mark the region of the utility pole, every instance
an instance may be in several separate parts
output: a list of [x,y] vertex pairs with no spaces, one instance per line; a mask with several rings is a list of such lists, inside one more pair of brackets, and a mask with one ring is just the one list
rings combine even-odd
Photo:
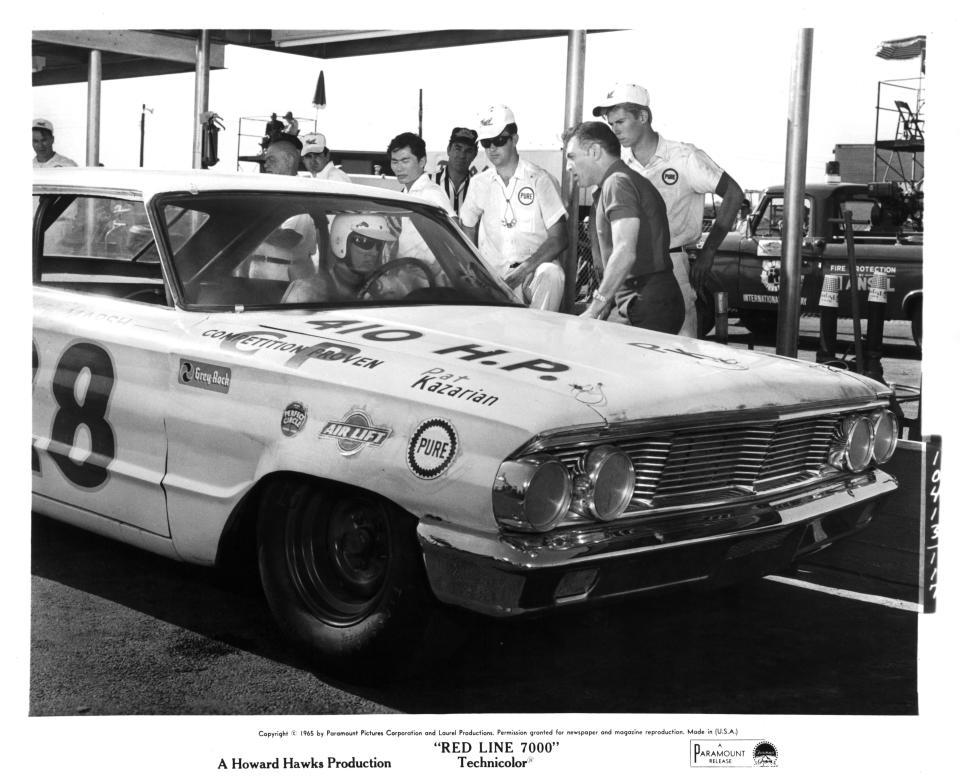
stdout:
[[144,104],[142,104],[142,108],[140,124],[140,142],[139,167],[144,168],[145,130],[145,115],[147,111],[153,114],[153,109],[149,108]]

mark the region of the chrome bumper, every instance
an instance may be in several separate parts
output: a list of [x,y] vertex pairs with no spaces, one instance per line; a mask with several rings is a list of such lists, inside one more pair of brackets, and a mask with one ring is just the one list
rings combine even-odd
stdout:
[[783,569],[800,554],[809,553],[865,526],[873,518],[883,498],[898,487],[896,479],[877,469],[757,503],[747,503],[699,512],[686,511],[620,523],[556,529],[548,534],[493,533],[483,534],[430,517],[422,519],[417,529],[431,586],[439,600],[488,615],[509,616],[552,609],[573,604],[691,583],[719,586]]

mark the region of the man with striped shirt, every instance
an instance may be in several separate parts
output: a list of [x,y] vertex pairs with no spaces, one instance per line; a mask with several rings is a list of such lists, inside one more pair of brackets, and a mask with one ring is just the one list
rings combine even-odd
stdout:
[[455,213],[459,213],[459,208],[466,196],[472,172],[471,165],[478,152],[477,144],[478,134],[473,129],[462,127],[453,127],[447,149],[448,160],[446,166],[435,174],[435,181],[446,192]]

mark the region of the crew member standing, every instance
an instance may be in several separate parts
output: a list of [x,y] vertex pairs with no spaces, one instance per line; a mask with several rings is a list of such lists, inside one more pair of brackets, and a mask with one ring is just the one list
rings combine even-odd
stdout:
[[601,122],[584,122],[566,133],[565,164],[573,173],[579,186],[586,188],[596,185],[591,213],[593,255],[602,262],[602,277],[590,303],[580,317],[604,319],[615,305],[621,316],[634,326],[674,334],[678,332],[684,320],[684,301],[674,273],[669,251],[669,228],[664,201],[650,181],[629,168],[621,159],[619,141],[610,128]]
[[311,133],[304,135],[301,139],[303,146],[301,153],[304,165],[311,177],[321,180],[337,181],[347,183],[351,182],[350,176],[334,164],[331,158],[331,151],[327,148],[325,135],[321,133]]
[[492,166],[473,177],[467,195],[460,208],[461,223],[484,257],[512,288],[520,285],[525,299],[531,308],[558,311],[562,302],[565,272],[557,260],[566,247],[566,211],[557,182],[549,173],[536,165],[520,158],[517,149],[518,129],[513,112],[504,104],[488,107],[480,119],[480,141]]
[[[392,170],[405,192],[428,201],[444,209],[450,217],[455,216],[449,200],[439,185],[432,181],[426,171],[427,154],[424,140],[417,134],[410,132],[403,132],[391,139],[387,148]],[[400,235],[397,244],[397,257],[412,257],[427,261],[437,268],[435,256],[409,217],[402,217]]]
[[435,178],[436,183],[442,187],[447,195],[455,212],[459,213],[460,206],[465,198],[471,177],[475,171],[470,168],[478,152],[477,143],[478,133],[473,129],[461,127],[454,127],[451,133],[447,149],[447,163],[443,170],[437,172]]
[[53,148],[54,138],[54,130],[53,125],[49,120],[37,118],[33,120],[32,131],[32,143],[35,154],[33,161],[33,168],[62,167],[78,167],[76,162],[65,156],[55,152]]
[[[707,316],[698,328],[697,295],[701,295],[705,306],[713,308],[706,285],[717,247],[733,226],[744,194],[739,185],[703,151],[691,144],[668,140],[653,130],[649,94],[643,87],[633,84],[616,84],[593,110],[593,116],[603,116],[621,143],[624,163],[652,182],[665,201],[670,228],[670,250],[678,282],[684,295],[686,314],[680,335],[699,337],[706,335]],[[688,250],[696,245],[702,233],[704,196],[712,192],[723,198],[715,221],[691,268],[688,259]]]

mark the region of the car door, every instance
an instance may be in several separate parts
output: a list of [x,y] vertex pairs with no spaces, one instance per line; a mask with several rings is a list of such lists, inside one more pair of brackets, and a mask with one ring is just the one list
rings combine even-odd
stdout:
[[165,289],[159,258],[142,203],[129,195],[103,193],[79,196],[50,193],[39,198],[34,225],[33,419],[32,453],[33,491],[47,511],[82,525],[122,524],[165,537],[169,534],[162,482],[166,459],[164,389],[168,380],[165,339],[174,317]]

